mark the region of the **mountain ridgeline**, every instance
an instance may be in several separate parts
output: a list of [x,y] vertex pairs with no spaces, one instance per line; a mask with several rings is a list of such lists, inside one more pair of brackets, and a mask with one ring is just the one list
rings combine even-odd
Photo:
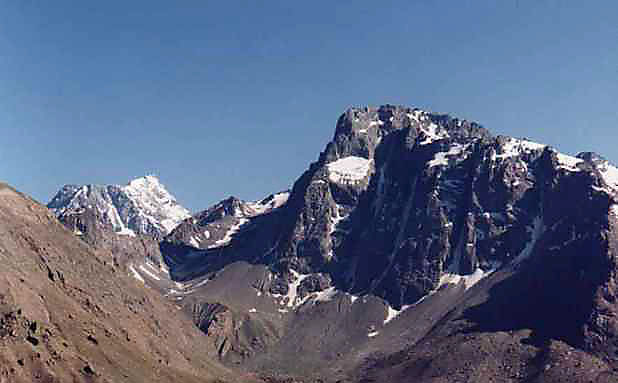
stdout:
[[[616,252],[618,244],[618,170],[597,154],[586,152],[573,157],[528,140],[493,135],[479,124],[412,108],[386,105],[378,108],[350,108],[338,119],[333,139],[290,189],[253,202],[230,198],[190,217],[163,188],[155,199],[118,187],[66,186],[49,204],[61,221],[88,243],[111,250],[136,278],[178,304],[217,349],[218,358],[227,365],[267,374],[269,379],[279,374],[329,381],[412,381],[416,382],[485,381],[490,378],[502,382],[613,381],[618,359]],[[147,176],[146,183],[161,185]]]

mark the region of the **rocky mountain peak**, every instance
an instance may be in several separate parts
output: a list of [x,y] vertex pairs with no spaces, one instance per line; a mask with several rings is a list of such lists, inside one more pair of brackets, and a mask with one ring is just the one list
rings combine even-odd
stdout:
[[49,208],[62,220],[72,215],[81,214],[86,210],[96,210],[96,216],[100,218],[102,224],[109,225],[116,233],[133,236],[137,234],[143,234],[161,237],[167,234],[184,219],[190,216],[189,211],[180,205],[172,194],[171,195],[156,176],[149,175],[144,177],[136,178],[124,186],[116,185],[65,185],[48,204]]
[[[339,117],[334,136],[316,162],[296,181],[284,209],[261,225],[249,225],[245,214],[226,223],[207,210],[208,226],[215,228],[221,225],[234,236],[224,235],[226,257],[266,263],[278,270],[294,270],[302,274],[328,273],[341,289],[360,294],[371,293],[382,297],[396,308],[411,304],[450,280],[465,281],[472,284],[502,266],[521,262],[534,252],[536,242],[548,231],[549,222],[556,221],[546,196],[560,194],[559,189],[570,186],[572,193],[586,194],[586,185],[597,183],[599,189],[618,187],[613,167],[587,166],[584,160],[561,153],[545,145],[526,139],[493,135],[478,123],[408,107],[386,105],[378,107],[350,108]],[[207,251],[213,246],[200,237],[203,228],[193,227],[177,239],[185,243],[197,243]]]
[[244,201],[232,196],[203,211],[197,213],[190,218],[186,219],[166,237],[166,241],[173,243],[183,243],[193,248],[208,249],[218,249],[227,245],[237,233],[246,227],[253,219],[272,212],[286,204],[290,193],[286,191],[270,195],[260,201]]

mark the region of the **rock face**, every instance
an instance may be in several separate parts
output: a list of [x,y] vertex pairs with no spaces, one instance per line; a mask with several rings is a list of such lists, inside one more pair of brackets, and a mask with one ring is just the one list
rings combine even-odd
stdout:
[[185,244],[198,249],[211,249],[223,247],[229,244],[235,234],[256,217],[267,214],[285,205],[290,193],[286,191],[271,195],[260,201],[248,202],[231,197],[219,203],[214,206],[196,214],[192,217],[186,219],[165,239],[169,242],[179,244]]
[[[147,176],[133,180],[127,186],[109,185],[105,186],[97,185],[67,185],[62,188],[51,201],[48,206],[61,221],[70,221],[74,215],[79,215],[85,212],[95,215],[94,220],[121,235],[133,236],[140,234],[159,238],[167,234],[178,225],[181,221],[190,216],[189,212],[176,202],[175,198],[168,192],[155,176]],[[75,226],[75,231],[79,234],[87,226]],[[86,219],[82,224],[93,221]]]

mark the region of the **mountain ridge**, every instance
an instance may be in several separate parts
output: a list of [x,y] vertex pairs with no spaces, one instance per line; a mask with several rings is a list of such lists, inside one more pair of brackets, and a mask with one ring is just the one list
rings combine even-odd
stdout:
[[[481,350],[503,355],[486,369],[499,381],[511,381],[509,369],[531,382],[580,381],[611,375],[618,348],[616,277],[618,170],[597,154],[586,152],[571,157],[545,145],[504,136],[495,136],[477,123],[407,107],[387,105],[375,108],[350,108],[338,118],[334,136],[319,156],[297,180],[283,203],[254,215],[245,201],[230,198],[185,220],[159,242],[160,256],[169,268],[169,274],[135,266],[136,277],[176,301],[219,350],[219,358],[229,365],[242,365],[255,371],[280,371],[322,379],[363,381],[391,375],[395,381],[407,381],[398,371],[414,370],[420,382],[449,381],[445,370],[465,380],[481,374],[481,362],[457,353],[461,361],[471,361],[454,371],[439,362],[444,344],[464,352],[467,338]],[[552,363],[571,366],[560,373],[545,370],[544,358],[571,352],[595,372],[576,374],[567,358]],[[289,359],[302,348],[303,361]],[[428,359],[437,367],[417,368]],[[427,342],[441,347],[426,349]],[[214,226],[218,235],[210,238]]]

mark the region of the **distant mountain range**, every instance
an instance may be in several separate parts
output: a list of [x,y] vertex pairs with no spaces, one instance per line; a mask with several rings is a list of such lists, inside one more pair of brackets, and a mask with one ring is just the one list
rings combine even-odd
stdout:
[[287,192],[276,193],[261,201],[249,202],[232,197],[191,216],[152,175],[123,186],[65,186],[47,205],[63,223],[89,245],[110,251],[127,274],[167,297],[192,319],[223,364],[240,371],[253,371],[267,381],[386,382],[522,381],[527,382],[616,382],[618,363],[618,318],[616,250],[618,246],[618,170],[597,154],[585,152],[573,157],[525,139],[495,136],[477,123],[406,107],[386,105],[378,108],[351,108],[338,119],[333,139]]

